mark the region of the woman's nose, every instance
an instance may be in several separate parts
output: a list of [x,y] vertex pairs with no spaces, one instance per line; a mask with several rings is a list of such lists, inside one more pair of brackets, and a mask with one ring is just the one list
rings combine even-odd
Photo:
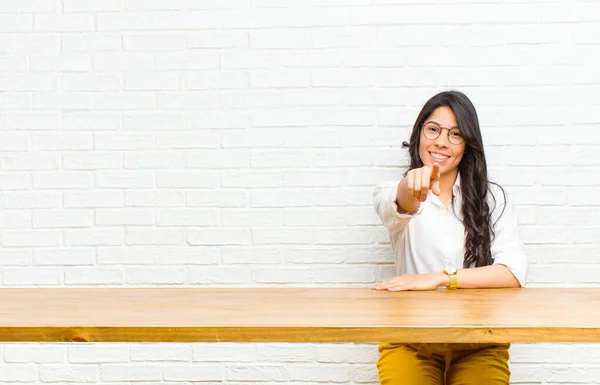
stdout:
[[447,147],[449,141],[448,136],[445,130],[442,130],[442,131],[438,137],[438,138],[435,139],[435,144],[436,144],[441,147]]

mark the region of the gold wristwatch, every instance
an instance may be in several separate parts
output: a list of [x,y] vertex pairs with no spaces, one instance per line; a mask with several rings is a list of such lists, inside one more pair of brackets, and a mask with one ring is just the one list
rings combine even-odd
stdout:
[[453,267],[443,268],[443,272],[449,276],[450,280],[450,284],[447,288],[451,290],[456,290],[457,288],[457,274],[458,270]]

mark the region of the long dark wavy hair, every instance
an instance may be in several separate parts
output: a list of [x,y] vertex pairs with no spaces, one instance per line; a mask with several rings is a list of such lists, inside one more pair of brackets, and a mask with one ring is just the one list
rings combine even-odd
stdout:
[[[465,94],[457,91],[446,91],[435,95],[426,102],[416,119],[409,142],[403,142],[403,147],[407,147],[410,157],[410,164],[405,176],[410,170],[424,166],[419,153],[421,127],[438,107],[446,106],[452,110],[455,116],[462,135],[466,143],[464,154],[458,167],[461,178],[462,208],[463,222],[465,229],[465,245],[464,268],[485,266],[493,264],[491,253],[491,243],[495,235],[491,221],[491,213],[495,208],[496,200],[491,193],[495,206],[490,210],[487,198],[490,184],[498,184],[488,181],[487,167],[479,123],[475,107]],[[503,188],[499,186],[504,198],[507,199]],[[500,215],[504,212],[504,207]]]

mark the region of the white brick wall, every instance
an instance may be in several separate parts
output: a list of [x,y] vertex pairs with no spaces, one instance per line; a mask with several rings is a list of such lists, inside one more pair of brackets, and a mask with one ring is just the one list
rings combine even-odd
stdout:
[[[399,148],[424,101],[441,90],[458,88],[469,95],[479,111],[491,175],[508,189],[516,206],[531,262],[530,286],[600,286],[600,203],[600,5],[599,1],[341,0],[222,0],[218,1],[156,0],[8,0],[0,2],[0,251],[1,286],[9,287],[38,286],[365,286],[393,275],[391,250],[385,232],[371,208],[371,188],[380,181],[398,177],[407,155]],[[0,383],[76,383],[97,384],[225,382],[236,384],[377,383],[375,344],[34,344],[0,344]],[[513,384],[600,384],[600,345],[596,344],[513,345]]]

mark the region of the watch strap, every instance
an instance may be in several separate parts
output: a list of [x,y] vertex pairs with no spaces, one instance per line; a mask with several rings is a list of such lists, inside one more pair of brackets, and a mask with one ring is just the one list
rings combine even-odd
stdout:
[[452,269],[452,273],[451,273],[446,269],[443,270],[443,271],[450,279],[450,284],[448,287],[448,289],[452,290],[456,290],[458,286],[457,279],[457,275],[458,271],[454,269]]

